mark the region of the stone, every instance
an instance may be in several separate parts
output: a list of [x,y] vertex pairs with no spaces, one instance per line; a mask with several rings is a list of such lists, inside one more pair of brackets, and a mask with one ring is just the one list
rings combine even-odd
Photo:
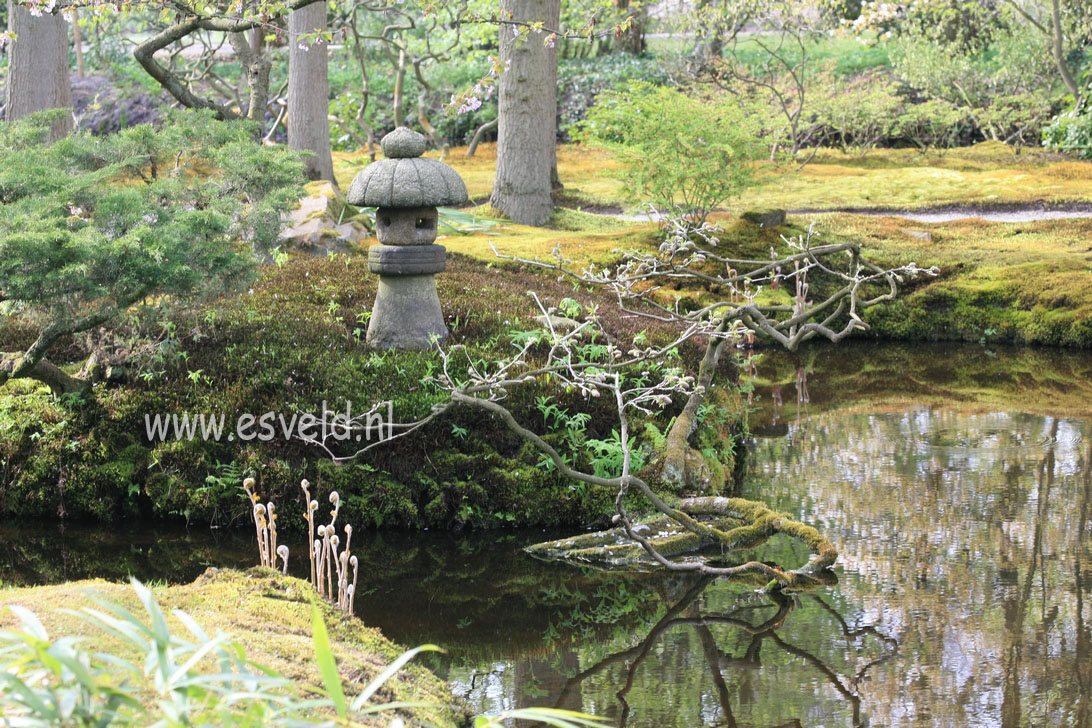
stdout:
[[786,222],[787,216],[785,210],[774,208],[769,209],[755,210],[749,210],[744,212],[741,217],[746,221],[764,228],[775,227],[782,225]]
[[434,276],[446,268],[446,248],[435,244],[438,228],[438,206],[460,204],[468,199],[466,187],[459,175],[447,165],[439,161],[420,157],[425,151],[424,136],[400,126],[380,141],[386,158],[370,164],[355,177],[350,186],[347,198],[352,205],[376,207],[376,231],[380,244],[369,249],[369,271],[379,274],[379,285],[366,336],[367,343],[375,348],[424,349],[447,336]]
[[924,241],[931,242],[932,240],[932,236],[931,232],[906,229],[900,229],[901,232],[910,236]]
[[313,194],[303,199],[299,207],[288,214],[288,226],[279,234],[278,241],[283,249],[295,249],[317,256],[324,256],[330,253],[350,253],[357,252],[362,241],[369,236],[369,230],[358,220],[339,221],[341,208],[336,202],[337,193],[328,181],[317,184],[309,184],[308,188]]
[[387,158],[410,158],[422,156],[426,149],[426,140],[423,135],[403,126],[397,128],[383,137],[380,142],[383,153]]
[[366,336],[367,344],[379,349],[425,349],[430,347],[435,339],[444,339],[448,332],[444,323],[434,276],[430,274],[420,275],[380,275],[378,289]]
[[369,271],[382,275],[409,275],[432,274],[444,271],[446,267],[446,250],[442,245],[414,246],[390,246],[381,244],[368,248]]
[[457,205],[468,201],[468,195],[465,185],[458,173],[443,162],[421,157],[425,150],[425,137],[405,127],[400,127],[383,137],[381,145],[387,158],[371,163],[355,177],[350,186],[347,198],[352,205],[382,208],[415,208]]
[[459,205],[469,200],[466,186],[456,171],[440,161],[426,158],[398,158],[379,160],[369,165],[356,176],[350,186],[347,197],[350,204],[371,207],[430,207]]
[[409,208],[383,208],[378,210],[376,216],[376,234],[381,243],[389,245],[417,246],[428,245],[434,242],[437,236],[438,224],[438,213],[436,207],[413,207]]
[[570,332],[578,328],[581,324],[580,322],[570,318],[559,316],[554,316],[541,315],[534,317],[535,321],[548,330],[551,326],[556,333],[563,334]]

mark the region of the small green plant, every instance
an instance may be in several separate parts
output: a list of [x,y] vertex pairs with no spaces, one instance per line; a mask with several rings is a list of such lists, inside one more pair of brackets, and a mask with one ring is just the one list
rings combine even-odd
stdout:
[[581,140],[610,149],[624,166],[620,176],[631,196],[660,206],[678,209],[701,221],[714,209],[757,181],[752,162],[763,155],[756,125],[728,95],[700,98],[669,87],[657,87],[645,82],[634,81],[621,88],[603,92],[578,128],[577,135]]
[[278,268],[283,268],[290,259],[290,254],[279,246],[275,246],[270,251],[273,261]]
[[[548,429],[561,432],[565,445],[572,449],[578,449],[585,443],[587,426],[591,419],[591,414],[584,412],[578,412],[574,414],[569,414],[568,410],[561,407],[548,396],[537,396],[536,401],[536,408],[543,416],[544,423]],[[540,464],[547,470],[552,469],[553,464],[548,458],[544,458]]]
[[1044,147],[1057,151],[1073,154],[1082,159],[1092,160],[1092,102],[1086,100],[1072,109],[1057,115],[1043,131],[1042,142]]
[[225,506],[237,496],[239,483],[243,476],[243,468],[234,462],[222,463],[218,462],[214,473],[210,473],[206,476],[204,484],[198,487],[195,492],[205,507],[209,508],[212,514],[211,521],[215,524],[223,520],[223,514],[230,509]]
[[[611,478],[620,476],[622,470],[624,451],[618,430],[612,430],[611,436],[605,439],[588,439],[585,443],[585,447],[590,457],[594,475],[598,477]],[[631,451],[631,471],[636,472],[644,467],[648,455],[647,448],[638,448]]]
[[567,317],[571,318],[575,318],[579,316],[583,313],[583,307],[577,300],[570,298],[563,298],[558,305],[559,310]]

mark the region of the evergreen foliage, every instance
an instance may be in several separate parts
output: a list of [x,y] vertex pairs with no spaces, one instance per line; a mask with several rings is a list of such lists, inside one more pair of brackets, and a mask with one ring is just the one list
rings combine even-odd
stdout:
[[115,325],[129,314],[145,320],[160,320],[164,309],[244,287],[253,277],[256,252],[267,251],[280,231],[281,212],[291,208],[302,194],[300,163],[294,152],[255,144],[252,128],[246,124],[215,122],[209,113],[175,113],[160,129],[143,124],[103,138],[81,132],[47,145],[45,141],[54,112],[45,112],[21,122],[0,126],[0,324],[13,317],[37,333],[35,342],[22,353],[6,353],[0,361],[0,385],[9,379],[30,376],[48,381],[55,391],[66,392],[80,387],[60,371],[45,372],[44,356],[63,337]]

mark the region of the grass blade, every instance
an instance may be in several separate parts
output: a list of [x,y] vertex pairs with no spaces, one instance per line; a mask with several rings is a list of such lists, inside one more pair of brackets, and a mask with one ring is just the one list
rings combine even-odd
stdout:
[[369,683],[354,701],[352,706],[354,711],[360,709],[366,702],[382,685],[415,656],[422,651],[443,651],[437,645],[426,644],[407,651],[402,654]]
[[348,709],[336,663],[329,641],[328,632],[320,611],[317,605],[312,605],[312,614],[313,636],[317,660],[327,693],[339,717],[344,720],[347,714]]

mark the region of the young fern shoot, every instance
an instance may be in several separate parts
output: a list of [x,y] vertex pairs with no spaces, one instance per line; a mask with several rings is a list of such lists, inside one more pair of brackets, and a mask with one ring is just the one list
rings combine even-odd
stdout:
[[[314,516],[318,508],[318,501],[311,498],[309,482],[305,479],[300,482],[305,498],[305,518],[308,524],[308,550],[310,565],[310,582],[319,595],[335,603],[339,609],[352,615],[358,575],[358,558],[350,553],[352,526],[347,523],[344,527],[345,540],[343,548],[334,527],[342,504],[337,490],[330,493],[329,500],[333,507],[330,523],[315,527]],[[262,567],[276,568],[276,556],[282,560],[281,572],[287,575],[289,550],[287,546],[277,543],[275,507],[273,503],[263,504],[254,492],[255,482],[253,478],[245,478],[243,487],[252,505],[259,555]],[[349,567],[352,567],[352,581],[349,580]]]

